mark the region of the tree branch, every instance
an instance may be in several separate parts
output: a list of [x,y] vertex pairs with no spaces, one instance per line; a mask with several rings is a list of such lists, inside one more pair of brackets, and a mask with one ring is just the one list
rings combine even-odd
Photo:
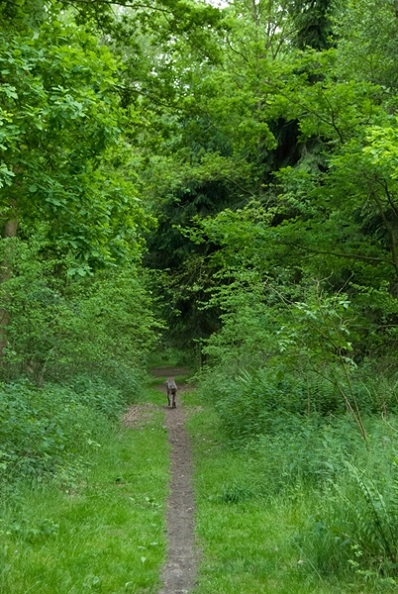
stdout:
[[382,258],[374,256],[369,256],[358,254],[353,254],[343,253],[331,251],[326,251],[313,249],[306,246],[302,246],[295,244],[293,245],[287,242],[284,244],[295,249],[301,249],[301,251],[306,251],[310,253],[321,255],[328,255],[343,258],[378,263],[384,263],[388,264],[392,266],[396,269],[394,262],[386,258]]
[[[114,0],[96,0],[96,4],[101,4],[110,6],[115,5],[121,6],[129,8],[141,8],[147,10],[151,9],[157,11],[169,14],[174,14],[171,10],[148,4],[142,3],[132,3]],[[63,4],[82,4],[93,5],[93,0],[63,0]]]

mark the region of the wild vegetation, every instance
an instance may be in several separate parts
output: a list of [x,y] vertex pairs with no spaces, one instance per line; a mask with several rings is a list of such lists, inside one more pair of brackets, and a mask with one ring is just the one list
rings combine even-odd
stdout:
[[[273,591],[295,591],[291,580],[298,578],[296,591],[332,591],[342,579],[348,591],[385,591],[397,583],[397,438],[398,378],[395,366],[398,330],[398,149],[397,9],[395,0],[232,0],[222,3],[191,0],[117,1],[15,0],[0,3],[0,492],[5,536],[52,538],[59,522],[53,514],[14,529],[15,510],[28,510],[29,492],[37,503],[45,490],[57,501],[63,489],[80,495],[99,444],[115,430],[115,421],[128,404],[141,399],[149,352],[170,347],[182,350],[189,365],[197,369],[198,397],[206,408],[208,425],[198,417],[192,428],[194,439],[208,439],[213,458],[199,457],[203,484],[198,483],[199,533],[203,541],[223,534],[221,504],[235,510],[237,521],[258,519],[246,550],[259,552],[257,591],[264,578],[257,540],[265,534],[271,517],[281,519],[276,546],[298,554],[293,573],[274,577]],[[201,574],[210,591],[224,591],[205,561]],[[221,551],[208,553],[226,567],[239,567]],[[247,576],[250,561],[242,561],[233,591]],[[86,589],[100,588],[96,573]],[[7,556],[14,544],[6,544],[2,554]],[[219,480],[228,465],[228,480]]]
[[[103,414],[84,409],[84,405],[74,403],[63,414],[63,427],[58,420],[60,415],[55,406],[43,412],[43,416],[51,414],[50,422],[58,426],[43,441],[34,432],[31,440],[25,442],[36,459],[33,464],[26,460],[23,468],[19,467],[19,481],[2,494],[0,531],[2,544],[0,548],[0,589],[6,594],[69,592],[75,594],[86,592],[133,592],[156,591],[165,551],[165,535],[164,516],[168,479],[168,448],[160,412],[148,420],[144,431],[138,423],[135,431],[110,423]],[[27,481],[27,470],[36,477],[33,489],[31,481]],[[58,390],[51,396],[69,397]],[[52,481],[48,477],[48,472],[52,472]]]

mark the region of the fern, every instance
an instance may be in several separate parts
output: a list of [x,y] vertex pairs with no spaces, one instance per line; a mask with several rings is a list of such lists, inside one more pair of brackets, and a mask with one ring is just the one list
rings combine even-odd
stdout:
[[354,480],[363,498],[366,507],[356,506],[357,523],[360,537],[365,546],[373,545],[374,549],[373,553],[377,555],[381,555],[391,563],[395,565],[398,559],[397,544],[397,516],[396,511],[398,508],[398,486],[396,480],[393,491],[390,505],[388,506],[383,495],[376,486],[370,479],[365,480],[363,476],[358,469],[348,462],[345,462],[350,474]]

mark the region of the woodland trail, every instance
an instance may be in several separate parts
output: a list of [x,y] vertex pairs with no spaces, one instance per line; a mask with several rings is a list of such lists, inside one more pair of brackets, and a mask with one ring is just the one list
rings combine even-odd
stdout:
[[[165,408],[165,423],[169,436],[171,463],[170,492],[167,505],[167,553],[166,562],[162,571],[162,586],[158,594],[188,594],[194,586],[196,576],[197,554],[194,535],[194,520],[195,506],[192,479],[192,462],[190,442],[185,426],[186,418],[186,413],[182,405],[183,394],[187,387],[178,383],[178,375],[186,375],[187,371],[181,368],[159,368],[151,371],[153,376],[160,377],[168,376],[177,377],[176,381],[179,388],[177,395],[177,408],[173,409]],[[157,388],[165,393],[165,386],[160,384]]]

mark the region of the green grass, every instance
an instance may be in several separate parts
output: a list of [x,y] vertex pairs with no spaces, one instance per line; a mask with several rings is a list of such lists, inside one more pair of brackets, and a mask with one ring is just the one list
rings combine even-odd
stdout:
[[[198,397],[194,393],[183,395],[186,406],[195,405],[189,423],[194,450],[197,537],[202,554],[197,587],[192,594],[364,594],[397,592],[397,585],[391,577],[383,579],[377,565],[380,547],[378,542],[363,541],[355,526],[356,519],[361,517],[364,528],[376,534],[368,513],[373,511],[361,492],[361,484],[339,464],[341,432],[349,434],[350,424],[334,425],[327,431],[316,423],[284,424],[246,448],[232,448],[223,435],[217,415],[209,404],[200,410]],[[165,502],[168,492],[169,470],[169,450],[162,409],[166,404],[165,390],[147,389],[146,399],[159,408],[144,407],[145,421],[130,429],[112,425],[105,417],[98,416],[98,430],[95,435],[100,447],[86,438],[78,449],[77,469],[74,475],[69,465],[54,484],[45,483],[40,487],[16,486],[0,509],[0,594],[82,594],[89,592],[120,594],[128,592],[154,594],[158,591],[160,571],[165,557]],[[386,435],[386,425],[375,420],[368,450],[348,439],[348,449],[359,469],[366,469],[381,491],[385,483],[395,484],[394,443],[396,432],[393,425],[387,425],[392,435]],[[393,490],[387,499],[392,513],[379,516],[392,527],[398,498]],[[354,506],[356,514],[342,504],[337,491],[328,486],[332,479]],[[329,467],[329,482],[315,471]],[[341,542],[341,535],[350,534],[349,546]],[[325,457],[335,451],[335,459]]]
[[[196,521],[197,537],[202,553],[198,584],[193,594],[258,594],[262,593],[279,594],[337,594],[381,592],[385,593],[398,591],[392,580],[383,580],[371,572],[359,573],[354,566],[355,550],[352,555],[353,563],[340,572],[321,571],[316,561],[317,550],[311,550],[313,543],[305,539],[312,537],[308,531],[308,524],[312,524],[323,504],[320,492],[298,485],[278,494],[272,486],[267,494],[267,477],[259,466],[259,459],[244,452],[230,447],[223,441],[217,416],[210,408],[191,416],[189,423],[194,448],[195,468],[195,484],[197,508]],[[195,396],[189,398],[194,403]]]
[[167,436],[163,427],[163,418],[161,412],[156,412],[154,418],[139,428],[129,429],[104,430],[101,446],[92,456],[90,470],[84,480],[79,479],[76,485],[63,488],[44,486],[31,491],[26,489],[4,506],[0,527],[0,593],[5,594],[78,594],[93,592],[110,594],[156,592],[159,584],[159,573],[165,554],[165,499],[167,495],[169,466]]

